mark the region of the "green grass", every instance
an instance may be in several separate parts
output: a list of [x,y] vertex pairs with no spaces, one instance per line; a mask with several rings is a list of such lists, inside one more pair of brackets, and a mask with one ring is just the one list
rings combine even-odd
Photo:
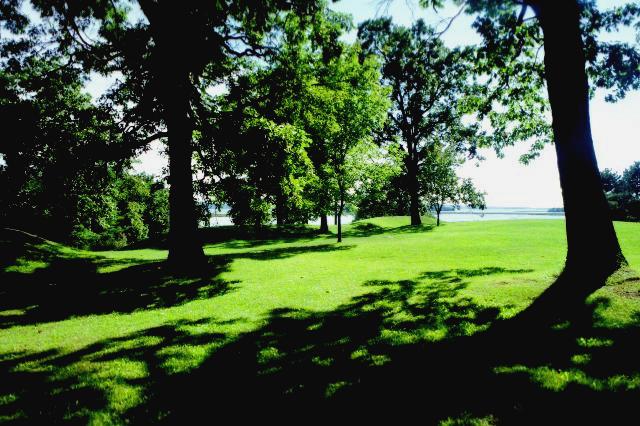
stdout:
[[[550,416],[558,406],[577,407],[591,420],[597,407],[616,407],[621,414],[640,393],[639,335],[640,283],[632,271],[624,271],[590,298],[587,321],[555,327],[538,334],[519,334],[511,340],[496,340],[490,332],[496,321],[512,318],[550,285],[561,270],[565,249],[563,220],[544,220],[449,223],[435,228],[430,218],[418,229],[407,226],[408,217],[395,217],[364,220],[345,227],[344,243],[302,229],[284,234],[272,231],[255,240],[245,231],[235,240],[231,230],[208,231],[209,270],[187,277],[172,277],[163,267],[166,250],[148,249],[95,252],[79,251],[12,230],[0,233],[0,379],[0,421],[49,422],[62,420],[98,423],[176,421],[194,413],[214,416],[235,404],[268,404],[271,410],[307,404],[332,408],[344,405],[349,408],[406,405],[398,415],[411,416],[417,408],[423,419],[451,424],[489,424]],[[616,228],[630,266],[640,271],[640,224],[616,223]],[[421,408],[430,393],[428,407]]]

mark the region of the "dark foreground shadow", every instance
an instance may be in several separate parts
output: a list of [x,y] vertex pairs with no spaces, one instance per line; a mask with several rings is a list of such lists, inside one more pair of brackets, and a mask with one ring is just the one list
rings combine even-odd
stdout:
[[[448,419],[457,419],[453,424],[469,424],[481,420],[486,424],[609,424],[635,418],[640,385],[639,321],[623,329],[607,329],[593,324],[604,301],[600,299],[581,312],[585,315],[565,325],[548,327],[522,323],[522,319],[498,320],[499,309],[483,306],[460,294],[467,277],[507,272],[500,267],[473,270],[428,271],[415,280],[366,282],[373,292],[358,297],[330,312],[317,312],[284,308],[271,311],[260,329],[238,335],[188,331],[215,324],[215,318],[191,322],[171,322],[117,339],[104,340],[74,353],[43,352],[5,354],[0,363],[0,416],[16,416],[26,423],[59,421],[65,418],[85,423],[98,411],[110,412],[119,421],[181,423],[232,417],[235,422],[259,417],[263,421],[380,421],[391,417],[395,423],[415,420],[429,424]],[[143,363],[148,375],[120,376],[117,383],[140,390],[143,396],[136,406],[119,412],[109,403],[112,396],[95,381],[102,365],[119,360]],[[180,348],[209,348],[215,346],[195,368],[172,373],[165,367],[172,356],[180,357]],[[24,373],[15,367],[27,362],[43,368]],[[98,372],[79,366],[90,362]]]
[[[323,244],[325,245],[301,246],[256,250],[226,255],[208,256],[206,265],[188,273],[174,274],[165,262],[147,261],[136,259],[110,259],[98,257],[82,258],[62,258],[59,253],[52,253],[50,257],[42,249],[37,252],[46,265],[27,272],[0,270],[0,311],[14,312],[0,315],[0,329],[14,326],[60,320],[72,317],[115,312],[130,312],[176,306],[198,299],[206,299],[228,293],[237,282],[220,278],[221,273],[228,271],[234,259],[243,258],[266,261],[286,258],[306,253],[350,250],[352,245]],[[122,268],[112,272],[100,273],[98,267],[115,267]]]

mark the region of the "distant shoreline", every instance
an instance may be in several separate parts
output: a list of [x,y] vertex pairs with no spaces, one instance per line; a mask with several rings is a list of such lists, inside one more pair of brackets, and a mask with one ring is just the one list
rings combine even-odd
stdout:
[[546,211],[535,212],[519,211],[490,211],[474,210],[472,211],[468,210],[464,211],[458,210],[453,211],[447,211],[442,213],[449,215],[454,214],[466,214],[489,215],[542,215],[547,216],[551,215],[556,216],[564,216],[564,212]]

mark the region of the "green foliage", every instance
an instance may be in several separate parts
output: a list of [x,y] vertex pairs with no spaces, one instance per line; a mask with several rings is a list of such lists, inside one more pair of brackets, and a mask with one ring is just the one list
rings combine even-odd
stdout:
[[326,214],[340,198],[344,207],[347,189],[354,185],[346,166],[350,149],[372,136],[373,132],[382,122],[387,103],[385,93],[378,83],[378,64],[374,57],[360,62],[358,46],[349,46],[338,40],[340,34],[351,26],[349,18],[325,9],[310,21],[292,14],[282,16],[283,31],[269,62],[245,62],[241,73],[229,82],[229,92],[208,102],[207,108],[219,117],[212,120],[198,143],[201,149],[199,159],[208,178],[207,189],[216,199],[229,204],[234,223],[259,225],[274,219],[278,224],[305,223],[312,217]]
[[491,130],[490,137],[481,141],[480,146],[491,146],[500,157],[504,148],[519,142],[530,142],[530,150],[520,158],[526,164],[538,156],[544,146],[552,141],[552,133],[549,121],[550,109],[545,88],[543,56],[540,52],[541,48],[541,31],[537,22],[529,20],[523,21],[519,14],[520,10],[513,5],[505,4],[503,9],[480,15],[472,25],[482,38],[483,42],[476,52],[474,60],[474,83],[466,100],[468,109],[475,112],[478,120],[487,120]]
[[349,156],[350,168],[355,174],[354,192],[351,202],[356,206],[356,218],[361,219],[382,216],[408,215],[408,198],[402,180],[404,167],[402,151],[395,145],[382,148],[369,141],[358,148]]
[[444,147],[439,144],[434,144],[428,154],[428,160],[420,176],[425,201],[428,207],[437,214],[437,224],[439,225],[440,214],[445,204],[450,205],[454,208],[458,208],[463,204],[473,208],[485,209],[484,194],[476,189],[470,179],[460,179],[456,173],[456,168],[463,161],[458,153],[450,147]]
[[[112,166],[100,156],[102,150],[120,143],[116,118],[107,110],[90,102],[90,97],[82,91],[83,75],[72,67],[61,66],[59,57],[46,57],[28,43],[1,60],[0,83],[0,113],[12,123],[12,130],[6,134],[0,149],[5,165],[0,171],[0,215],[4,223],[68,242],[69,235],[83,235],[89,240],[96,240],[91,232],[111,220],[103,218],[113,215],[114,205],[108,200]],[[7,49],[10,41],[1,46]],[[83,227],[81,222],[90,221]]]
[[607,168],[601,172],[601,178],[604,190],[614,219],[619,220],[636,221],[640,221],[640,162],[635,162],[625,170],[621,176]]
[[[383,145],[394,145],[403,151],[404,179],[394,182],[404,184],[404,188],[397,188],[388,200],[402,200],[404,193],[408,195],[412,221],[417,221],[423,212],[424,179],[419,178],[424,174],[430,160],[429,152],[434,144],[447,142],[456,151],[467,150],[473,155],[486,138],[478,120],[470,119],[472,98],[473,50],[469,48],[459,49],[450,49],[446,47],[435,30],[419,20],[409,28],[394,25],[389,17],[364,22],[359,28],[359,37],[362,41],[365,53],[380,56],[383,61],[381,82],[389,88],[393,103],[388,112],[388,118],[384,131],[378,138]],[[381,206],[371,212],[384,211],[393,206]]]
[[[166,207],[161,205],[168,198],[158,194],[167,191],[154,183],[150,177],[130,175],[124,171],[139,147],[132,144],[120,110],[107,103],[92,102],[90,96],[83,90],[87,75],[80,63],[69,57],[71,47],[56,38],[63,35],[50,31],[51,6],[38,3],[34,6],[43,13],[42,21],[35,19],[25,22],[24,32],[15,27],[13,36],[0,41],[0,114],[12,124],[12,130],[6,134],[0,149],[5,165],[0,170],[0,216],[4,224],[84,247],[121,247],[166,232]],[[153,197],[155,213],[145,215]],[[152,223],[153,233],[148,232]]]
[[313,176],[313,170],[305,149],[310,143],[304,131],[290,124],[277,124],[265,118],[247,119],[240,135],[245,146],[240,148],[240,153],[236,157],[236,167],[244,171],[243,175],[226,178],[223,183],[231,209],[230,213],[236,224],[244,224],[248,223],[257,225],[266,223],[271,217],[269,205],[275,205],[274,215],[283,222],[293,223],[306,222],[310,206],[308,206],[303,194]]
[[229,92],[209,102],[208,109],[219,118],[210,123],[209,134],[205,133],[199,143],[201,147],[199,159],[209,180],[205,188],[217,201],[229,203],[235,223],[263,224],[275,218],[278,224],[305,223],[321,209],[319,205],[327,193],[326,155],[319,151],[318,136],[313,134],[305,119],[311,88],[318,83],[318,75],[325,67],[325,62],[342,53],[342,45],[337,39],[351,21],[343,15],[323,9],[311,18],[291,13],[280,16],[281,31],[269,61],[240,61],[243,71],[228,81]]
[[640,199],[640,161],[636,161],[630,166],[624,170],[621,180],[621,184],[624,191],[628,193],[632,197],[636,199]]
[[144,222],[148,228],[148,236],[155,239],[160,238],[167,234],[169,230],[169,190],[165,186],[163,182],[154,182],[149,185],[150,196],[147,199],[146,208],[144,212]]
[[74,228],[69,242],[81,247],[106,249],[111,248],[120,248],[149,239],[162,239],[168,231],[169,213],[168,190],[162,182],[155,181],[152,177],[145,175],[134,175],[126,173],[121,176],[113,174],[108,186],[100,196],[98,204],[89,196],[83,197],[83,208],[79,210],[74,220]]
[[621,177],[614,171],[610,169],[604,169],[601,173],[601,179],[604,192],[611,192],[619,188],[620,182]]
[[460,136],[449,140],[458,140],[460,144],[477,145],[483,134],[477,123],[468,123],[463,120],[464,115],[470,112],[464,108],[468,81],[472,73],[471,61],[473,52],[469,49],[448,49],[434,31],[420,19],[409,28],[392,24],[391,18],[381,18],[362,23],[359,28],[359,39],[363,42],[363,54],[380,56],[382,63],[381,83],[389,89],[393,107],[389,109],[384,138],[386,143],[399,143],[407,153],[406,160],[418,163],[434,139],[446,134]]
[[388,106],[387,90],[380,85],[379,64],[376,57],[368,57],[360,61],[361,51],[359,45],[345,46],[341,55],[329,61],[319,84],[312,87],[310,91],[309,107],[305,116],[306,124],[311,134],[315,136],[316,149],[325,155],[325,163],[321,165],[324,179],[327,184],[335,182],[330,189],[334,192],[332,197],[336,202],[338,216],[341,214],[350,194],[349,190],[354,186],[360,164],[349,160],[350,155],[359,145],[371,140],[375,132],[383,126]]
[[[476,16],[473,26],[483,39],[476,52],[474,77],[476,82],[468,100],[470,111],[476,111],[478,119],[488,119],[493,131],[491,137],[482,141],[482,146],[492,146],[500,156],[503,148],[519,141],[527,141],[531,144],[529,152],[520,158],[526,164],[538,155],[544,146],[552,140],[551,129],[549,125],[549,106],[544,92],[545,80],[543,57],[543,35],[536,15],[539,5],[537,1],[454,0],[464,12]],[[610,90],[605,99],[613,101],[623,98],[627,92],[640,88],[640,51],[636,45],[602,37],[606,33],[612,33],[626,27],[640,29],[640,7],[633,2],[606,9],[597,6],[595,0],[576,1],[582,15],[581,24],[586,62],[592,95],[597,87]],[[425,0],[420,5],[427,7],[442,8],[442,2]]]

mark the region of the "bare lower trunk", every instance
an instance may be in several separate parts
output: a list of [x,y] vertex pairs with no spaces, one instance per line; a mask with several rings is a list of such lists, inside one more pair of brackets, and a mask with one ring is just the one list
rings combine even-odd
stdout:
[[179,81],[172,81],[173,89],[168,90],[166,102],[166,122],[168,134],[170,197],[169,195],[170,214],[169,249],[168,262],[176,269],[188,270],[195,265],[201,265],[204,260],[204,255],[197,231],[197,220],[195,210],[191,165],[192,155],[192,127],[189,115],[188,76]]
[[544,35],[545,57],[545,68],[549,98],[552,110],[554,138],[565,211],[568,248],[566,268],[570,270],[587,268],[592,271],[610,273],[626,262],[622,254],[610,216],[608,205],[602,187],[591,134],[588,97],[588,83],[585,71],[585,60],[579,22],[579,9],[576,1],[537,0],[531,2],[539,16]]
[[417,192],[412,192],[411,195],[410,205],[411,223],[412,226],[418,226],[422,224],[420,213],[419,200]]
[[320,217],[320,232],[323,233],[328,233],[329,229],[328,226],[328,222],[326,214],[323,213]]
[[410,208],[411,226],[418,226],[422,224],[420,213],[419,186],[417,172],[418,167],[414,159],[409,159],[409,162],[407,166],[408,177],[408,186],[410,198]]
[[338,209],[337,220],[337,241],[338,243],[342,242],[342,222],[341,220],[343,212],[344,206],[344,197],[341,190],[340,200]]
[[284,204],[283,197],[279,196],[278,196],[276,200],[276,206],[275,210],[276,216],[276,224],[277,226],[281,226],[285,224],[285,219]]

